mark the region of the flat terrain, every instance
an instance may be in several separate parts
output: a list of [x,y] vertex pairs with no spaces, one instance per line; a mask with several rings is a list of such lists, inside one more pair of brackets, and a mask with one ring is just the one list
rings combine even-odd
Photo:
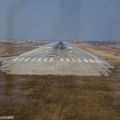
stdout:
[[36,45],[26,44],[18,44],[8,43],[10,44],[4,43],[0,43],[0,55],[1,57],[5,57],[19,55],[22,53],[32,50],[36,48],[38,47]]
[[80,48],[74,46],[74,45],[67,42],[53,42],[53,43],[45,45],[33,50],[6,60],[4,61],[3,62],[2,71],[6,73],[6,74],[23,75],[68,75],[87,76],[108,76],[111,71],[112,66],[106,61],[105,61],[90,53],[85,51]]
[[[119,50],[119,46],[116,51],[113,49],[109,48],[111,45],[107,43],[107,48],[102,45],[88,44],[87,42],[82,49],[87,50],[91,53],[96,52],[95,54],[101,58],[108,60],[114,67],[110,76],[105,76],[107,77],[101,76],[92,77],[86,76],[54,76],[50,75],[46,76],[38,76],[10,75],[6,75],[0,72],[0,116],[10,116],[8,115],[14,116],[14,120],[72,120],[120,120],[120,65],[119,56],[117,50]],[[114,57],[109,57],[108,48],[109,52],[114,53]],[[105,54],[100,54],[104,49]],[[76,44],[82,46],[84,44]],[[90,51],[88,50],[93,49]]]
[[97,43],[74,43],[76,46],[81,48],[94,54],[101,57],[102,58],[103,58],[109,61],[109,60],[120,61],[120,43],[119,42],[117,43],[99,43],[95,42]]

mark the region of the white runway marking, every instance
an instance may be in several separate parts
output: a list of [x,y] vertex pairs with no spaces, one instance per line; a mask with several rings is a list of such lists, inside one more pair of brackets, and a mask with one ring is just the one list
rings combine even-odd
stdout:
[[83,58],[84,62],[88,62],[88,60],[84,59]]
[[98,57],[84,50],[80,48],[77,49],[79,49],[85,53],[95,58],[99,58]]
[[65,59],[67,60],[65,61],[70,62],[70,59],[68,58]]
[[36,60],[36,58],[34,58],[30,61],[32,62]]
[[16,58],[12,60],[14,62],[18,60],[20,58]]
[[91,59],[88,60],[93,63],[95,62],[95,61]]
[[63,62],[64,60],[65,59],[61,58],[60,61]]
[[77,61],[73,58],[72,57],[72,62],[76,62]]
[[101,63],[101,61],[97,59],[95,59],[96,62]]
[[19,62],[23,60],[25,60],[25,58],[22,58],[18,60]]
[[77,58],[78,62],[82,62],[83,61],[79,58]]
[[30,60],[32,58],[28,58],[24,60],[26,62]]
[[43,59],[41,58],[40,58],[36,61],[39,62]]
[[52,62],[53,60],[53,58],[50,58],[49,61]]
[[43,62],[46,62],[48,59],[49,58],[45,58],[44,57]]

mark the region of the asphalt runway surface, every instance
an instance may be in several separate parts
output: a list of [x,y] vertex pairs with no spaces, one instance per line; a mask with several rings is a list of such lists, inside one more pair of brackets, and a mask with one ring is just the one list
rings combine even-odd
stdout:
[[96,56],[81,49],[67,42],[58,41],[60,42],[55,42],[47,45],[41,46],[38,48],[33,50],[11,58],[4,60],[2,64],[1,71],[7,73],[5,74],[20,75],[69,75],[88,76],[108,76],[111,71],[110,70],[112,67],[108,62],[101,59]]

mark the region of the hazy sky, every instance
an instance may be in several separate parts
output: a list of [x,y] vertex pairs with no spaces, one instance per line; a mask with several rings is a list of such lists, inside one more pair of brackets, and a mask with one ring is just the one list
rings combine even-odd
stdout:
[[[120,39],[120,1],[118,0],[26,0],[0,0],[0,39],[6,39],[8,34],[12,34],[13,31],[13,38],[16,39],[33,39],[44,40],[55,39],[59,40],[59,39],[63,40],[65,39],[70,40],[68,39],[91,40],[115,40],[119,41]],[[10,32],[8,29],[9,27],[11,30]],[[27,1],[25,2],[22,1]]]

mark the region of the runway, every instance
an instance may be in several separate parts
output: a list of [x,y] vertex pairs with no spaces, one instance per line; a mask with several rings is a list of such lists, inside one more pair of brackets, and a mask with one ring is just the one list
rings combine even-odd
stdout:
[[111,71],[108,69],[113,67],[107,62],[101,59],[96,56],[85,51],[67,42],[58,41],[60,42],[56,42],[46,45],[45,45],[36,49],[12,58],[5,60],[2,64],[1,70],[7,74],[22,75],[69,75],[88,76],[108,76]]

